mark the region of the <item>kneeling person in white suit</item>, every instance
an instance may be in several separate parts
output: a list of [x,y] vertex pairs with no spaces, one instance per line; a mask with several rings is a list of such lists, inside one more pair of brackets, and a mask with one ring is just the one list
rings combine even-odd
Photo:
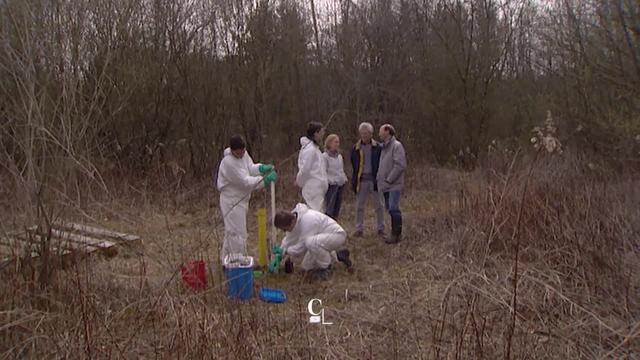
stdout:
[[311,209],[306,204],[298,204],[293,211],[279,211],[274,218],[274,225],[287,233],[281,245],[285,259],[289,256],[295,259],[302,259],[301,266],[303,270],[311,272],[315,279],[322,280],[327,279],[332,263],[334,259],[344,263],[349,269],[352,265],[348,251],[345,247],[346,241],[346,232],[337,222],[325,214]]
[[220,193],[220,208],[224,223],[224,241],[221,253],[221,259],[230,254],[246,254],[246,244],[247,236],[246,219],[250,198],[252,191],[262,188],[266,185],[277,180],[277,175],[272,165],[254,163],[251,157],[245,150],[246,146],[243,137],[236,135],[231,137],[229,148],[225,149],[223,159],[220,164],[218,172],[217,187]]

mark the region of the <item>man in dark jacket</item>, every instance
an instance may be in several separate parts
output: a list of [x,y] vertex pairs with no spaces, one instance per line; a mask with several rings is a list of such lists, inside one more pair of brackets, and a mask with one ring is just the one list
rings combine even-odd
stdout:
[[385,206],[391,217],[392,228],[391,235],[384,241],[391,244],[401,241],[402,225],[402,215],[399,206],[400,198],[404,185],[404,175],[406,167],[406,155],[403,145],[395,138],[395,130],[393,126],[389,124],[385,124],[380,128],[379,133],[380,140],[384,143],[380,158],[379,168],[377,174],[377,181],[378,189],[383,195]]
[[376,180],[382,148],[381,144],[377,143],[373,138],[374,127],[369,122],[364,122],[359,125],[359,131],[360,139],[353,147],[351,153],[351,161],[353,169],[352,182],[352,187],[356,195],[356,230],[353,237],[362,237],[364,228],[364,210],[366,202],[370,195],[372,196],[377,218],[377,228],[379,236],[385,236],[384,227],[383,199],[381,193],[378,192]]

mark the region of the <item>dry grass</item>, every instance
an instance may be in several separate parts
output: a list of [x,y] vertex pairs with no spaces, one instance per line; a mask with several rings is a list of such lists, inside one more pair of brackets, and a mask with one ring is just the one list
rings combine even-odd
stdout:
[[[104,226],[141,235],[145,240],[143,251],[122,251],[115,259],[83,258],[66,270],[56,272],[49,286],[41,289],[28,274],[4,274],[0,290],[0,358],[277,358],[370,358],[485,359],[504,358],[509,347],[511,359],[637,358],[640,354],[639,240],[638,183],[631,177],[603,178],[569,161],[544,160],[534,170],[527,195],[521,197],[527,170],[494,165],[494,171],[466,173],[430,168],[414,171],[403,200],[407,238],[397,246],[388,246],[372,235],[374,227],[370,221],[368,237],[348,240],[357,269],[352,275],[339,267],[326,283],[309,282],[299,274],[274,276],[257,280],[257,284],[285,288],[290,300],[282,305],[268,305],[255,299],[239,304],[224,299],[217,250],[222,233],[215,207],[215,194],[206,186],[188,185],[202,190],[155,194],[148,189],[122,190],[113,200],[90,205],[83,211]],[[181,262],[201,257],[208,260],[210,274],[208,290],[198,294],[184,289],[174,271]],[[522,197],[524,201],[521,223],[516,310],[513,325],[514,233]],[[309,325],[306,304],[312,298],[322,298],[330,326]],[[353,197],[348,193],[341,220],[349,232],[353,229]],[[283,193],[293,193],[289,174],[285,170],[281,186]],[[281,207],[291,207],[297,200],[291,196],[282,196]],[[255,195],[254,206],[263,202],[262,194]],[[255,234],[255,219],[248,226]]]

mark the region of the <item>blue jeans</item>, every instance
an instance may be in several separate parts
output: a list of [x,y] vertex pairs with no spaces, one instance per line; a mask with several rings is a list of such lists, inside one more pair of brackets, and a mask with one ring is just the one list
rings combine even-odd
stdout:
[[402,215],[399,206],[401,194],[400,191],[391,191],[389,192],[385,192],[383,193],[385,204],[385,206],[391,217],[392,227],[392,235],[400,235],[402,231]]
[[385,207],[390,214],[396,213],[401,214],[400,210],[399,205],[401,195],[400,191],[392,191],[388,192],[383,192],[385,203]]
[[338,218],[341,206],[342,200],[342,194],[344,186],[334,185],[329,185],[327,192],[325,196],[326,214],[335,220]]

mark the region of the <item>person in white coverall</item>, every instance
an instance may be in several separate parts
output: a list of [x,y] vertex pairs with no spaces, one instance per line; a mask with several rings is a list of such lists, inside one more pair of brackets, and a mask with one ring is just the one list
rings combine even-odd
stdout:
[[298,172],[296,178],[296,183],[302,190],[302,195],[307,205],[312,209],[320,212],[324,212],[324,198],[328,188],[328,183],[326,165],[321,151],[319,145],[322,141],[325,130],[322,124],[315,122],[311,122],[308,126],[306,135],[300,139],[301,148],[298,157]]
[[274,226],[288,233],[282,242],[281,248],[284,255],[283,258],[291,257],[297,260],[302,259],[301,266],[303,270],[310,272],[315,279],[322,280],[327,278],[334,259],[343,263],[350,269],[352,265],[348,251],[345,247],[346,241],[346,232],[337,222],[325,214],[311,209],[306,204],[298,204],[293,211],[279,211],[274,218]]
[[272,165],[254,163],[251,157],[245,150],[246,146],[242,136],[231,136],[229,148],[225,149],[223,158],[218,169],[217,186],[220,193],[220,208],[224,223],[224,241],[221,253],[221,259],[230,254],[246,254],[246,242],[247,238],[246,219],[250,197],[253,191],[262,188],[266,185],[277,180],[277,175]]

